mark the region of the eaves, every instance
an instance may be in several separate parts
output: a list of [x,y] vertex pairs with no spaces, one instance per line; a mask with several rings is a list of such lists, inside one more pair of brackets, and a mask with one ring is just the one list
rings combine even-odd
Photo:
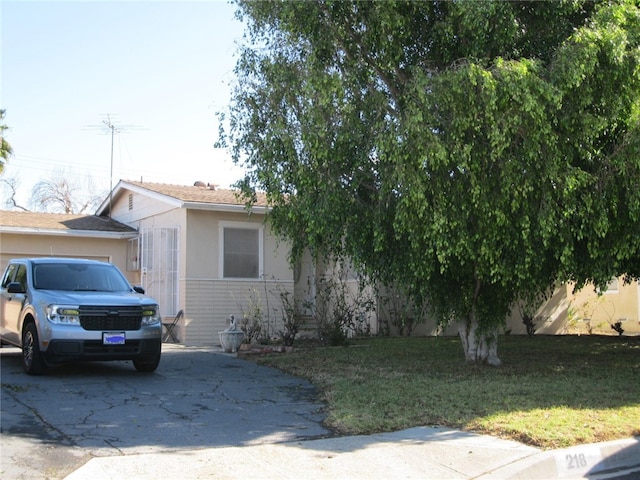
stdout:
[[225,212],[245,213],[262,214],[268,213],[268,207],[260,206],[253,206],[248,210],[245,205],[219,204],[198,202],[182,202],[180,206],[186,209],[201,210]]
[[21,234],[50,236],[73,237],[111,239],[127,239],[136,238],[138,235],[138,231],[122,232],[87,230],[72,230],[52,229],[20,227],[12,227],[0,226],[0,234],[4,233],[7,234]]

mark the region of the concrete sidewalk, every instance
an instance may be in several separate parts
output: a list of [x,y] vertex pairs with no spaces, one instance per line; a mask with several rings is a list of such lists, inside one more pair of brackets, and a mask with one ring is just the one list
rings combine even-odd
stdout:
[[511,441],[449,429],[420,427],[397,432],[363,436],[342,437],[284,443],[248,445],[185,451],[168,451],[160,453],[95,458],[68,476],[65,480],[155,480],[159,478],[210,479],[306,479],[310,480],[333,479],[475,479],[479,480],[510,479],[571,479],[640,478],[640,442],[639,438],[552,451],[544,451]]

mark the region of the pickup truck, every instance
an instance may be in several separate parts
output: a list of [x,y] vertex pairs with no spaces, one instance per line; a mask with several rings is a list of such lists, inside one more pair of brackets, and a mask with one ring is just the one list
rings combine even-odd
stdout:
[[26,373],[32,375],[42,374],[48,366],[78,361],[131,360],[138,371],[153,372],[159,365],[161,354],[162,323],[157,302],[146,296],[141,288],[132,286],[118,268],[111,264],[94,260],[63,258],[26,258],[10,260],[1,278],[0,289],[0,341],[22,348],[23,367]]

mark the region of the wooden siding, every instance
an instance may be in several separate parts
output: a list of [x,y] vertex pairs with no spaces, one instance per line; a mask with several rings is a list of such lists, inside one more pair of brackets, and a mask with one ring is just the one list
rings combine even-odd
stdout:
[[281,303],[276,289],[283,289],[293,296],[293,282],[261,281],[256,282],[207,279],[189,279],[184,282],[185,294],[185,313],[184,322],[180,329],[180,336],[181,342],[187,345],[203,346],[220,345],[217,333],[229,327],[229,315],[234,315],[239,327],[244,311],[249,311],[251,303],[260,305],[263,313],[263,322],[266,326],[268,320],[271,336],[277,336],[277,332],[282,329]]
[[[172,210],[176,209],[176,205],[168,204],[138,193],[127,191],[112,200],[113,204],[111,208],[112,217],[123,223],[130,225],[134,225],[140,220],[154,217]],[[128,196],[131,195],[131,200]]]

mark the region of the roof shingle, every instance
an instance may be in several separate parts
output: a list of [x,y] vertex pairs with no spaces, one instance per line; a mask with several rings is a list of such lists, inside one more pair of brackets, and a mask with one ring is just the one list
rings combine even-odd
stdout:
[[43,213],[35,212],[11,211],[2,210],[0,213],[0,226],[7,227],[58,230],[96,231],[103,232],[136,233],[135,229],[124,224],[109,218],[92,215],[70,214]]
[[[217,204],[234,205],[245,205],[247,201],[246,197],[242,196],[239,190],[235,190],[212,188],[205,186],[191,186],[177,185],[131,181],[124,181],[127,183],[157,193],[164,195],[186,202]],[[258,192],[256,206],[267,206],[266,195]]]

